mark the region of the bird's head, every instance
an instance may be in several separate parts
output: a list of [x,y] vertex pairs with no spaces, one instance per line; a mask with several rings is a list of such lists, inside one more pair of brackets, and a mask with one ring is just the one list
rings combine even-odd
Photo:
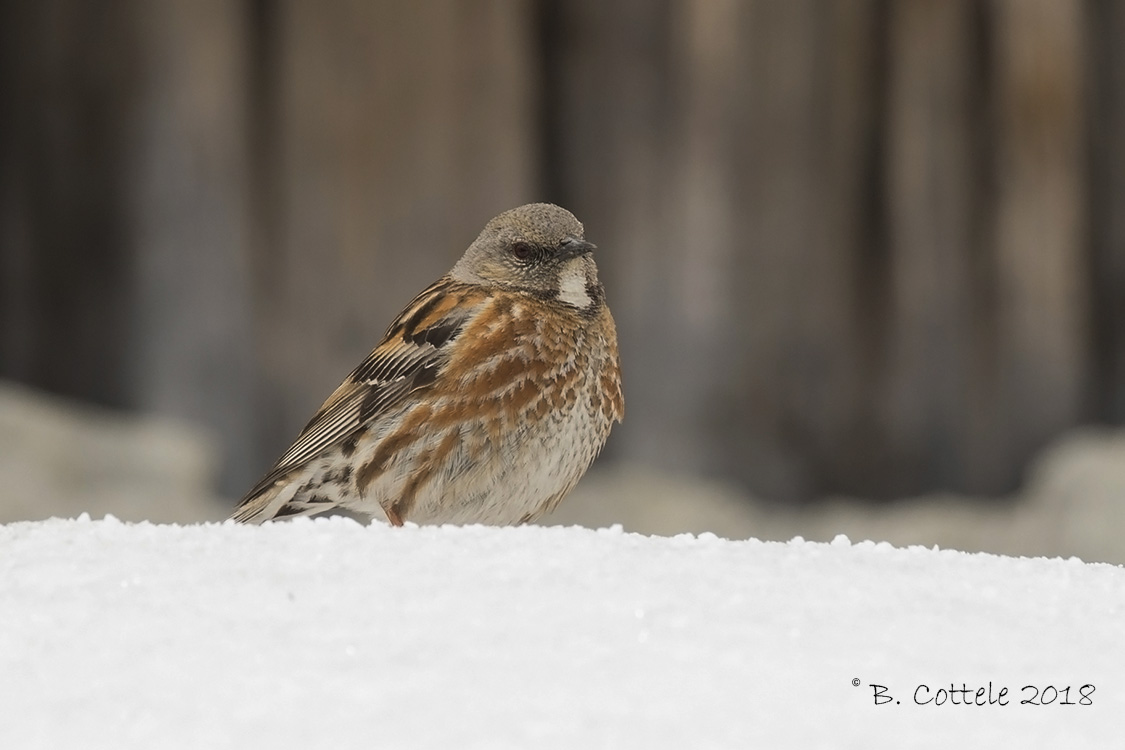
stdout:
[[554,299],[581,310],[589,308],[601,294],[592,252],[596,247],[585,240],[583,225],[568,211],[552,204],[538,203],[517,207],[492,218],[450,273],[455,280],[527,292],[541,298]]

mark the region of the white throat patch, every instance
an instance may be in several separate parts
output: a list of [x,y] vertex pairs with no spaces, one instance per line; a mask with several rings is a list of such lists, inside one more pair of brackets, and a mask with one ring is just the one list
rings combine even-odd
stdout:
[[571,261],[561,275],[558,298],[561,301],[581,309],[588,307],[593,302],[586,290],[587,280],[584,265],[581,261]]

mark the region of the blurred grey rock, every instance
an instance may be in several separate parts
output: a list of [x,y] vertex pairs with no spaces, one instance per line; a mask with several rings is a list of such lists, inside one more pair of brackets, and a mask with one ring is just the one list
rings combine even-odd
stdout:
[[1030,506],[1037,510],[1051,530],[1049,536],[1063,555],[1073,549],[1082,549],[1074,554],[1085,559],[1125,564],[1125,430],[1088,428],[1070,433],[1037,461],[1030,471],[1026,499]]
[[188,522],[224,519],[231,504],[217,499],[214,488],[219,458],[214,438],[195,426],[163,417],[128,414],[49,396],[12,383],[0,383],[0,522],[76,516],[85,512],[97,519],[109,513],[125,521]]
[[886,541],[898,546],[918,545],[1019,556],[1077,557],[1092,562],[1125,563],[1125,431],[1089,428],[1067,433],[1041,453],[1028,472],[1022,492],[1008,498],[976,498],[940,493],[888,503],[871,503],[853,498],[835,497],[798,509],[757,501],[735,486],[710,479],[698,479],[635,467],[599,467],[584,479],[547,522],[562,525],[576,524],[594,527],[621,524],[627,531],[654,534],[709,531],[724,537],[784,541],[796,537],[825,542],[842,533],[854,541]]
[[555,512],[539,522],[551,525],[577,525],[598,528],[621,524],[626,531],[650,535],[712,532],[727,538],[764,538],[763,531],[767,526],[760,504],[736,486],[722,481],[664,472],[649,467],[632,464],[616,465],[594,468],[562,502]]

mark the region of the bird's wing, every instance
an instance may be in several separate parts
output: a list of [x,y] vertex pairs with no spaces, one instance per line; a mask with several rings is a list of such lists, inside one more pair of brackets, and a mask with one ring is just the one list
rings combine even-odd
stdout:
[[482,307],[487,298],[479,292],[444,277],[416,297],[390,326],[382,341],[325,402],[273,468],[239,503],[239,510],[290,474],[382,415],[408,395],[430,386],[448,362],[451,344]]

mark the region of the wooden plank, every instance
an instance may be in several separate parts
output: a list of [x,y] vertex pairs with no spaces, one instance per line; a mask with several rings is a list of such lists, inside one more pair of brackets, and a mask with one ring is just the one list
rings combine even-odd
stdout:
[[[910,0],[890,4],[885,170],[886,179],[887,305],[883,311],[886,334],[873,406],[878,426],[879,467],[872,481],[885,496],[907,494],[943,484],[964,485],[972,472],[967,463],[980,459],[986,465],[996,458],[985,441],[970,450],[971,432],[989,427],[991,412],[976,389],[980,386],[975,358],[981,350],[974,338],[988,322],[975,314],[989,292],[974,260],[983,250],[978,220],[988,210],[987,169],[978,150],[983,128],[980,61],[972,56],[977,38],[973,3],[962,0]],[[985,419],[980,427],[971,424],[973,414],[982,408]]]
[[1083,98],[1085,5],[1079,0],[1004,0],[995,4],[997,35],[993,59],[996,90],[996,187],[995,240],[998,370],[996,395],[1003,411],[1005,453],[996,458],[997,464],[1018,467],[1058,432],[1076,424],[1087,412],[1091,369],[1087,221],[1086,115]]
[[128,2],[108,2],[97,6],[69,0],[47,0],[41,3],[0,3],[0,193],[0,376],[17,379],[47,390],[119,407],[130,404],[128,324],[131,316],[129,224],[124,210],[128,189],[122,164],[129,157],[131,144],[126,136],[129,111],[137,96],[137,28]]
[[1125,43],[1125,4],[1110,0],[1089,3],[1088,26],[1091,55],[1087,69],[1090,80],[1086,89],[1090,105],[1091,134],[1090,153],[1090,218],[1093,337],[1096,398],[1094,418],[1117,424],[1125,423],[1125,213],[1122,209],[1125,204]]
[[130,279],[134,312],[129,325],[131,405],[143,410],[175,415],[208,428],[214,436],[224,474],[221,479],[223,491],[235,495],[253,478],[256,377],[253,358],[250,250],[253,238],[247,151],[249,102],[248,18],[241,6],[222,0],[178,0],[135,5],[134,21],[143,32],[137,36],[139,94],[127,114],[131,151],[118,167],[128,177],[128,198],[123,214],[129,223],[133,258]]

